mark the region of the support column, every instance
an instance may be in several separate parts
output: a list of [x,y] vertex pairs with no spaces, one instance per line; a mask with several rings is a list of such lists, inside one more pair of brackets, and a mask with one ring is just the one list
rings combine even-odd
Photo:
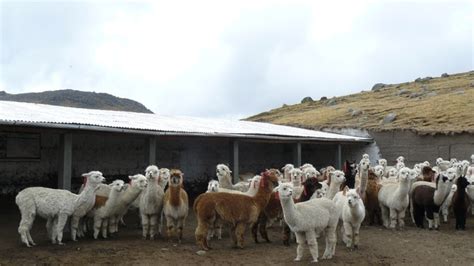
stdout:
[[239,174],[239,144],[238,140],[233,140],[233,175],[234,179],[233,182],[235,183],[240,181]]
[[58,188],[62,189],[71,190],[72,161],[72,134],[70,133],[60,134],[60,158],[59,162],[58,181]]
[[156,165],[156,150],[157,138],[156,136],[152,136],[148,138],[148,149],[147,160],[149,165]]
[[336,168],[338,169],[342,169],[342,146],[341,144],[337,144],[336,161]]
[[301,142],[297,142],[295,145],[294,152],[294,163],[295,167],[300,167],[302,164],[302,147]]

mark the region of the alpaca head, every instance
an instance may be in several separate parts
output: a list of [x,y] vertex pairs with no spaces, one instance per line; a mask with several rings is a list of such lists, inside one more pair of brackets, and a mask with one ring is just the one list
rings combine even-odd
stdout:
[[470,165],[469,161],[465,160],[464,160],[460,162],[462,166],[462,175],[466,175],[468,170],[470,166]]
[[147,177],[148,181],[156,181],[160,177],[160,173],[158,167],[154,165],[151,165],[147,167],[145,171],[145,176]]
[[363,154],[362,157],[363,159],[368,160],[369,160],[369,155],[367,154]]
[[361,198],[356,189],[348,189],[347,185],[344,191],[347,198],[347,203],[350,208],[353,208],[357,206],[360,202]]
[[303,180],[306,180],[310,178],[318,178],[321,174],[312,166],[308,166],[304,168],[303,167],[302,173],[303,171]]
[[300,186],[302,182],[302,179],[303,173],[299,168],[295,168],[290,171],[290,181],[296,186]]
[[93,187],[97,187],[97,186],[105,181],[105,177],[103,177],[103,174],[99,171],[89,171],[91,172],[82,174],[82,178],[83,177],[85,182],[88,182],[85,184],[89,184],[93,186]]
[[387,160],[385,159],[379,159],[378,162],[378,164],[384,167],[388,166],[387,165]]
[[252,178],[251,178],[249,182],[250,182],[249,187],[255,189],[259,187],[260,183],[262,177],[260,175],[256,175]]
[[161,168],[159,171],[159,176],[161,180],[162,180],[164,185],[168,184],[170,177],[170,170],[167,168]]
[[293,193],[293,185],[290,183],[283,183],[278,186],[278,195],[280,199],[292,199]]
[[458,169],[455,167],[450,167],[452,168],[448,168],[445,173],[446,177],[450,179],[451,180],[453,180],[458,177]]
[[147,183],[147,178],[143,175],[139,174],[135,174],[137,175],[129,176],[130,182],[132,187],[135,187],[141,190],[145,189],[147,187],[148,181]]
[[389,179],[391,177],[397,177],[398,175],[398,171],[399,173],[398,169],[392,167],[392,169],[391,167],[388,171],[388,175]]
[[402,156],[400,156],[396,159],[397,163],[404,163],[405,158]]
[[281,170],[285,172],[287,172],[293,169],[294,169],[294,165],[292,164],[286,164]]
[[457,190],[458,188],[461,192],[461,190],[465,190],[468,185],[470,185],[470,184],[466,177],[464,176],[462,176],[458,178],[456,184],[457,186]]
[[366,171],[368,170],[370,165],[370,161],[367,159],[363,158],[360,162],[359,164],[360,170],[361,171]]
[[450,161],[450,165],[453,166],[454,164],[458,162],[459,161],[455,158],[451,158]]
[[183,173],[178,169],[171,169],[170,174],[170,178],[169,185],[175,187],[181,186],[183,182],[183,179],[184,173]]
[[110,186],[112,190],[114,190],[118,192],[120,192],[125,189],[124,183],[125,184],[123,180],[116,179],[118,180],[115,180],[111,183],[108,185]]
[[[436,177],[436,187],[438,187],[440,185],[451,185],[454,179],[446,175],[441,174]],[[450,169],[452,169],[451,167]]]
[[266,188],[272,191],[274,187],[278,186],[279,183],[278,182],[281,174],[279,170],[277,169],[271,168],[273,169],[266,169],[262,174],[261,172],[260,187],[262,188]]
[[399,181],[410,180],[411,171],[413,171],[410,168],[404,167],[400,169],[398,173],[398,177]]
[[472,154],[470,158],[471,158],[471,161],[474,165],[474,154]]
[[417,179],[419,175],[418,171],[417,171],[414,169],[410,169],[409,178],[409,180],[413,181]]
[[374,173],[379,179],[383,177],[384,173],[384,167],[380,165],[378,165],[374,167],[373,170]]
[[405,166],[404,162],[397,162],[396,167],[398,169],[404,168]]
[[232,172],[227,165],[222,164],[218,164],[216,167],[216,173],[217,177],[221,178],[227,176],[231,174]]
[[319,182],[319,183],[321,186],[321,188],[316,190],[313,194],[317,195],[314,197],[318,198],[322,198],[326,196],[328,187],[326,183],[322,182]]
[[219,182],[216,180],[211,180],[210,182],[209,180],[207,192],[218,192],[219,188]]
[[330,182],[338,185],[342,184],[345,180],[344,172],[343,172],[339,170],[336,170],[330,174]]
[[308,167],[313,167],[314,169],[314,166],[313,165],[309,163],[307,163],[303,164],[300,168],[302,170],[303,170]]

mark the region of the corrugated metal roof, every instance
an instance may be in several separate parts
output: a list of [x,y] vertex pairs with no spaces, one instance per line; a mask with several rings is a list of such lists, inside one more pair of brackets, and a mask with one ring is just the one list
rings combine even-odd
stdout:
[[178,116],[169,116],[130,112],[87,109],[20,102],[0,101],[0,124],[9,124],[63,128],[72,128],[102,131],[117,131],[109,129],[120,129],[124,132],[133,132],[150,134],[187,135],[195,135],[264,138],[273,137],[278,138],[332,141],[371,141],[370,139],[323,132],[286,126],[255,122]]

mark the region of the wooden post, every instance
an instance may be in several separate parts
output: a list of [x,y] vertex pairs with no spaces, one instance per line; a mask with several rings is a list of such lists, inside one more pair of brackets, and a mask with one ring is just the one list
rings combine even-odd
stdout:
[[302,164],[302,149],[301,142],[297,142],[295,145],[294,152],[294,161],[295,167],[300,167]]
[[234,181],[233,179],[234,184],[240,181],[239,174],[239,144],[238,140],[233,140],[233,173]]
[[341,144],[337,144],[336,161],[337,170],[338,169],[342,169],[342,146]]
[[156,136],[152,136],[148,138],[148,164],[151,165],[156,165],[156,148],[157,140]]
[[59,162],[58,181],[58,188],[62,189],[71,190],[72,161],[72,133],[65,133],[60,135],[60,158]]

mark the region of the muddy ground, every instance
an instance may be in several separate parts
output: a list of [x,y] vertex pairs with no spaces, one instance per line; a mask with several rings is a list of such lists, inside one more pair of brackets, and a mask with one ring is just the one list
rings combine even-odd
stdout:
[[[280,227],[269,228],[271,243],[254,244],[247,230],[245,249],[239,250],[230,248],[230,240],[226,231],[223,240],[212,240],[211,245],[214,249],[204,255],[196,255],[198,250],[194,242],[195,216],[191,214],[185,229],[183,243],[179,245],[161,238],[154,241],[141,240],[141,232],[137,225],[137,216],[133,214],[126,216],[127,227],[122,227],[117,238],[105,240],[82,239],[77,242],[71,242],[67,233],[65,239],[66,246],[51,245],[47,240],[44,220],[37,218],[32,231],[32,237],[38,245],[30,249],[20,244],[17,228],[20,217],[17,208],[2,209],[0,221],[0,265],[37,264],[126,264],[205,265],[240,264],[279,265],[294,264],[293,259],[296,254],[296,246],[286,247],[281,244]],[[443,224],[440,231],[421,230],[413,227],[410,222],[404,231],[392,231],[374,226],[364,226],[361,230],[361,244],[358,250],[350,251],[345,248],[339,238],[335,258],[328,261],[319,260],[321,265],[398,265],[402,264],[421,265],[474,265],[474,217],[470,216],[466,231],[455,231],[452,218],[449,224]],[[324,241],[319,240],[320,257],[324,250]],[[311,261],[308,251],[302,263],[307,264]]]

